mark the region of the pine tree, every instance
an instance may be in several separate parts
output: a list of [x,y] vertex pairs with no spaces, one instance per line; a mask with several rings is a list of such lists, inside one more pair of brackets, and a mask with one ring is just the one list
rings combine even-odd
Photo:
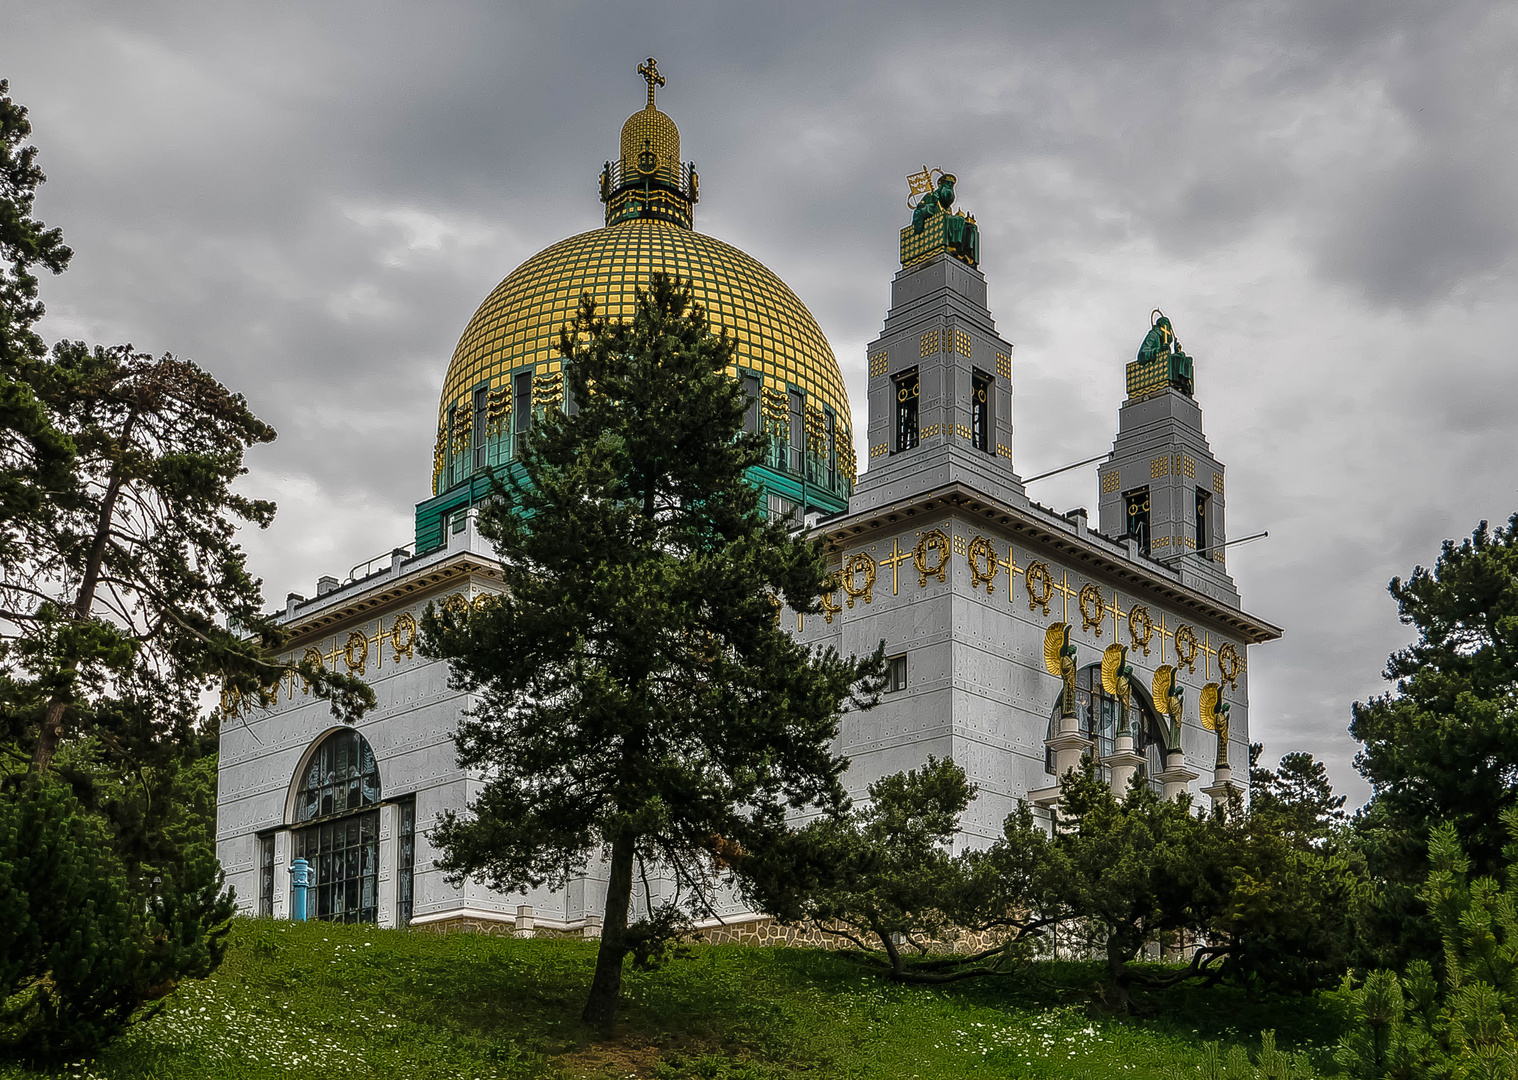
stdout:
[[1418,566],[1406,582],[1394,578],[1389,587],[1403,622],[1416,627],[1419,640],[1390,656],[1385,675],[1396,684],[1395,692],[1355,705],[1350,731],[1364,745],[1356,764],[1374,790],[1362,823],[1377,859],[1374,868],[1395,882],[1415,887],[1427,870],[1426,841],[1437,823],[1451,822],[1477,874],[1498,873],[1506,840],[1500,821],[1502,811],[1518,804],[1518,704],[1511,690],[1518,677],[1518,514],[1493,532],[1484,521],[1460,546],[1447,540],[1432,570]]
[[883,653],[863,661],[804,648],[779,627],[778,604],[816,613],[828,577],[820,545],[788,534],[784,524],[768,522],[744,470],[761,461],[761,437],[741,435],[744,394],[727,372],[733,344],[712,336],[687,284],[656,275],[629,322],[599,316],[588,296],[560,340],[571,411],[550,410],[526,442],[522,480],[481,513],[479,526],[499,552],[505,589],[498,602],[468,616],[435,610],[423,618],[425,649],[452,662],[454,685],[477,696],[456,734],[460,763],[489,777],[465,815],[446,814],[435,836],[445,853],[439,863],[458,879],[472,875],[510,893],[583,873],[594,851],[610,853],[600,954],[583,1019],[602,1026],[614,1017],[626,955],[651,956],[682,923],[674,901],[629,926],[634,877],[656,867],[677,877],[687,911],[708,912],[715,874],[740,872],[745,857],[785,834],[787,816],[807,808],[836,811],[846,799],[839,780],[846,763],[831,751],[841,708],[871,704],[882,682]]
[[[262,613],[259,582],[248,573],[235,533],[244,524],[268,525],[275,507],[235,492],[246,450],[275,436],[240,397],[189,361],[63,341],[49,352],[33,328],[42,313],[34,269],[62,270],[70,257],[59,232],[31,218],[38,171],[24,111],[7,97],[0,81],[0,812],[11,846],[0,857],[16,880],[1,890],[13,933],[0,935],[0,1010],[6,1035],[20,1035],[33,1055],[95,1045],[125,1024],[141,1006],[215,967],[231,906],[213,850],[214,730],[200,703],[204,693],[222,686],[236,699],[260,701],[285,672],[276,655],[280,632]],[[338,712],[351,718],[373,700],[362,681],[302,667]]]

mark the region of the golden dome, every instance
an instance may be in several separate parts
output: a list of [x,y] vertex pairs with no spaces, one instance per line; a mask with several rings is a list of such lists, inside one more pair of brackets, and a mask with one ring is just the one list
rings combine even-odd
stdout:
[[562,363],[555,349],[560,328],[574,317],[582,292],[590,292],[602,313],[613,318],[633,315],[636,288],[647,287],[652,273],[661,271],[691,280],[696,301],[704,308],[714,333],[725,329],[736,346],[735,366],[761,378],[764,388],[774,394],[766,403],[766,412],[784,411],[786,390],[799,389],[816,424],[824,423],[824,410],[832,413],[843,473],[853,481],[849,404],[835,356],[808,308],[776,275],[747,254],[717,239],[660,220],[645,218],[626,221],[563,239],[525,262],[496,287],[470,320],[456,348],[444,382],[439,415],[439,448],[433,490],[440,493],[448,415],[455,405],[464,416],[481,388],[494,400],[509,395],[512,374],[531,370],[538,385],[551,395]]
[[[644,173],[651,173],[671,184],[679,184],[681,179],[680,138],[678,128],[669,116],[656,108],[651,99],[646,108],[629,117],[622,128],[621,139],[621,177],[628,178]],[[652,161],[644,161],[643,156],[646,151],[653,155]]]

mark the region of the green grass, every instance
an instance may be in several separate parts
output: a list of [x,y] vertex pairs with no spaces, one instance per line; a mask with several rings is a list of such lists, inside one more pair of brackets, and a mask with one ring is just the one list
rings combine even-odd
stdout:
[[[240,919],[223,967],[210,980],[182,985],[159,1015],[137,1026],[96,1061],[67,1068],[60,1075],[118,1080],[194,1078],[522,1078],[777,1080],[781,1078],[1111,1078],[1169,1080],[1176,1069],[1194,1075],[1206,1039],[1257,1046],[1261,1028],[1274,1028],[1284,1049],[1307,1049],[1323,1075],[1329,1076],[1337,1013],[1332,997],[1248,1001],[1236,991],[1181,989],[1143,1000],[1142,1017],[1105,1019],[1091,1009],[1095,968],[1070,962],[1037,964],[1029,975],[927,988],[889,984],[836,954],[818,950],[696,946],[657,972],[627,971],[621,1021],[605,1040],[577,1021],[595,958],[594,943],[517,940]],[[0,1078],[46,1075],[0,1067]]]

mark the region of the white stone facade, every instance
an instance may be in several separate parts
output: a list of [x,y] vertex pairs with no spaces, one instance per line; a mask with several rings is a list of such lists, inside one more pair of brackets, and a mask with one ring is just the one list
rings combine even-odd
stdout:
[[[1059,515],[1031,501],[1012,465],[1011,348],[995,333],[978,270],[945,255],[898,273],[882,338],[869,347],[870,462],[845,513],[814,525],[841,577],[825,615],[779,614],[801,641],[851,654],[869,654],[880,644],[905,662],[905,681],[872,710],[844,716],[836,748],[851,761],[844,781],[856,797],[874,780],[938,756],[959,762],[980,793],[961,824],[960,846],[987,846],[1018,801],[1030,800],[1046,815],[1058,791],[1047,761],[1055,746],[1066,764],[1090,744],[1117,777],[1140,769],[1167,791],[1220,794],[1216,737],[1198,709],[1211,693],[1228,706],[1229,761],[1243,767],[1248,747],[1248,646],[1277,638],[1281,631],[1245,613],[1214,545],[1222,545],[1222,470],[1201,433],[1201,412],[1189,395],[1168,389],[1123,403],[1115,451],[1102,467],[1102,520],[1114,535],[1124,519],[1118,492],[1160,474],[1157,459],[1180,462],[1157,491],[1154,529],[1174,536],[1173,547],[1146,554],[1134,539],[1092,532],[1083,511]],[[435,869],[428,831],[440,812],[467,808],[479,781],[458,767],[451,735],[469,697],[449,687],[447,664],[425,660],[414,649],[414,624],[428,603],[466,603],[500,588],[491,550],[475,531],[472,509],[451,523],[444,548],[412,557],[398,550],[388,568],[342,585],[328,578],[314,600],[291,599],[284,616],[292,661],[315,649],[327,666],[360,674],[374,686],[380,702],[357,726],[377,764],[375,837],[357,858],[367,880],[360,900],[381,926],[403,918],[400,821],[410,805],[416,816],[411,923],[595,934],[604,902],[605,880],[594,873],[562,890],[505,897],[471,881],[456,889]],[[222,726],[217,850],[243,912],[289,912],[289,865],[305,834],[295,794],[310,757],[339,723],[291,676],[274,708],[245,710]],[[1093,718],[1084,737],[1053,731],[1062,681],[1047,669],[1045,635],[1055,623],[1068,623],[1078,669],[1098,664],[1109,645],[1124,644],[1133,672],[1135,711],[1153,717],[1149,691],[1162,666],[1185,688],[1178,755],[1128,753],[1101,731],[1099,695],[1088,696]],[[1201,544],[1184,545],[1185,507],[1196,505],[1198,483],[1216,488]],[[913,379],[915,425],[905,438],[897,411],[903,379]],[[272,897],[259,865],[261,846],[272,844]],[[982,390],[988,403],[977,416],[971,397]],[[655,898],[668,895],[669,882],[653,882]],[[730,898],[721,916],[745,914]]]

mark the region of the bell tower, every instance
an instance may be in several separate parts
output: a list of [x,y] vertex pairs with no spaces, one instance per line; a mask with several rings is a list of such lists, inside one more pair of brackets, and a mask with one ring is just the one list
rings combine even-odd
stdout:
[[1151,328],[1126,372],[1127,396],[1118,413],[1118,432],[1107,460],[1098,467],[1100,531],[1110,537],[1131,537],[1137,553],[1178,569],[1183,583],[1237,608],[1241,598],[1226,570],[1224,466],[1213,456],[1202,426],[1202,411],[1194,396],[1194,362],[1181,348],[1169,319],[1156,309],[1151,315]]
[[974,217],[953,209],[956,178],[951,174],[926,168],[909,179],[913,223],[901,230],[901,268],[892,282],[892,300],[881,335],[868,346],[868,466],[855,488],[851,510],[868,510],[960,479],[1004,501],[1023,498],[1022,484],[1012,467],[1012,346],[999,336],[986,303],[986,281],[978,268],[980,237]]

